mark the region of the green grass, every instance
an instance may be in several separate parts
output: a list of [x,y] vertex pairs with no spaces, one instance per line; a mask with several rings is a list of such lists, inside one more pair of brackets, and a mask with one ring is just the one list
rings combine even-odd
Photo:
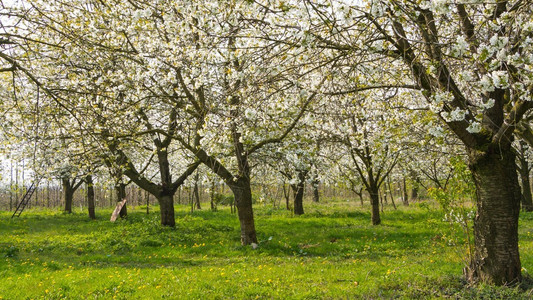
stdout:
[[522,286],[511,288],[465,285],[461,276],[465,251],[464,239],[453,234],[457,229],[444,222],[442,213],[423,206],[400,207],[397,211],[387,210],[383,215],[384,225],[371,226],[369,212],[350,202],[306,203],[306,215],[297,217],[284,210],[257,205],[255,209],[259,249],[241,246],[237,217],[224,208],[220,212],[197,211],[190,215],[188,206],[177,206],[176,228],[161,228],[157,212],[147,215],[140,209],[129,209],[129,218],[112,223],[108,221],[111,210],[100,211],[96,221],[89,220],[85,213],[63,214],[59,211],[35,210],[24,212],[20,218],[10,219],[10,213],[0,211],[0,299],[211,299],[232,298],[243,299],[406,298],[429,298],[530,299],[533,294],[533,288],[527,270],[533,270],[533,214],[522,214],[520,222],[520,242],[522,263],[526,280]]

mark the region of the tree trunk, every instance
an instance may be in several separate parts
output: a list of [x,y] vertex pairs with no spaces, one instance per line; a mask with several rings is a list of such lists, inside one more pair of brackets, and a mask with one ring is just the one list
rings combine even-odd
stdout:
[[199,179],[199,175],[197,171],[196,173],[193,192],[194,200],[194,204],[196,209],[201,209],[200,200],[198,183]]
[[403,194],[403,205],[405,206],[409,206],[409,201],[407,189],[406,179],[404,176],[403,181],[403,190],[402,188]]
[[415,201],[418,200],[419,188],[417,184],[414,184],[411,190],[411,201]]
[[304,215],[303,202],[304,188],[304,184],[299,183],[293,187],[294,205],[294,214],[299,215]]
[[231,184],[230,187],[234,195],[236,205],[241,229],[241,245],[249,245],[253,243],[257,243],[256,231],[255,228],[253,211],[252,204],[252,197],[251,188],[249,180],[244,178],[240,178],[237,182]]
[[74,192],[70,184],[70,180],[67,178],[62,178],[62,183],[64,199],[65,207],[64,211],[68,213],[72,213],[72,208],[73,196]]
[[521,280],[521,266],[518,245],[518,221],[521,195],[517,175],[515,156],[509,146],[505,149],[501,149],[501,145],[497,145],[482,153],[471,151],[469,155],[469,167],[473,175],[477,197],[477,214],[474,221],[474,240],[475,248],[470,269],[467,275],[470,280],[478,280],[489,283],[499,285],[513,284]]
[[304,197],[305,181],[300,178],[300,179],[297,184],[292,186],[292,188],[294,199],[294,214],[299,216],[304,214],[304,206],[303,201]]
[[211,182],[210,197],[211,211],[217,211],[216,202],[215,204],[216,187],[216,183],[214,178]]
[[150,199],[150,195],[148,191],[145,191],[145,195],[146,209],[146,214],[149,214],[150,210],[150,201],[149,203]]
[[175,225],[175,216],[173,199],[173,195],[162,195],[162,196],[158,198],[158,199],[160,206],[161,221],[161,225],[166,226],[174,227]]
[[94,220],[95,218],[96,220],[95,211],[95,196],[93,182],[92,177],[93,176],[90,175],[86,176],[85,180],[87,187],[87,194],[88,210],[89,218]]
[[[115,190],[117,201],[118,203],[126,198],[126,184],[125,184],[121,182],[115,184]],[[125,218],[127,215],[127,204],[125,203],[123,207],[121,209],[119,215],[121,218]]]
[[380,204],[379,189],[376,187],[370,187],[372,188],[368,191],[369,193],[371,204],[371,220],[373,225],[378,225],[381,223],[380,212]]
[[303,199],[305,188],[305,180],[307,175],[307,171],[299,171],[297,177],[298,175],[298,182],[296,185],[292,185],[293,192],[294,198],[294,214],[297,215],[303,215],[304,213],[303,203]]

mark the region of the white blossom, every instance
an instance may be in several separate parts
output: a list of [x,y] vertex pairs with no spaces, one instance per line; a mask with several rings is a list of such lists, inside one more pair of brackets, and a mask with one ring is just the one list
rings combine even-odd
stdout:
[[479,122],[475,121],[468,126],[466,130],[471,133],[479,133],[481,130],[481,124]]
[[504,89],[509,87],[509,80],[508,73],[505,71],[493,71],[491,75],[494,86],[501,89]]

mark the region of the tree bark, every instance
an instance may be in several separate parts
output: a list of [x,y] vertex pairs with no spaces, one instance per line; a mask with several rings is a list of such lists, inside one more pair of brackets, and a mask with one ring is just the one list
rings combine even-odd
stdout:
[[[126,184],[125,184],[121,182],[117,182],[115,185],[115,190],[117,203],[125,199],[126,197]],[[127,215],[127,203],[125,203],[123,207],[121,209],[119,215],[121,218],[125,218]]]
[[294,201],[294,214],[297,215],[304,215],[303,200],[305,186],[305,182],[306,172],[304,172],[300,171],[299,173],[298,171],[298,183],[295,185],[291,185],[292,189],[293,189]]
[[65,206],[64,211],[68,213],[72,213],[72,206],[74,191],[70,183],[70,182],[69,178],[62,178],[62,183],[64,200]]
[[371,203],[371,220],[373,225],[377,225],[381,224],[380,211],[380,204],[379,189],[376,187],[371,187],[369,191],[368,190],[369,194]]
[[93,180],[91,175],[87,175],[85,179],[86,184],[87,188],[87,192],[88,210],[89,218],[94,220],[95,218],[96,220],[95,209],[95,195],[94,191]]
[[199,174],[200,173],[196,172],[194,186],[193,192],[194,200],[194,204],[196,209],[201,209],[200,200],[198,183],[199,179]]
[[216,188],[216,183],[214,178],[211,182],[210,197],[211,212],[212,211],[217,211],[217,207],[215,202]]
[[469,272],[467,273],[469,280],[477,280],[498,285],[504,285],[516,283],[521,280],[521,266],[518,245],[518,221],[521,195],[517,175],[515,156],[510,147],[502,150],[500,145],[492,146],[485,152],[476,152],[469,150],[469,167],[473,175],[477,197],[477,214],[474,221],[474,232],[475,248]]
[[149,214],[150,210],[150,204],[149,199],[150,195],[148,191],[145,191],[145,195],[146,209],[146,214]]
[[256,230],[255,230],[253,210],[252,207],[252,196],[250,182],[246,178],[242,177],[238,179],[238,181],[230,185],[229,185],[234,195],[235,200],[235,204],[237,208],[241,231],[241,245],[249,245],[253,243],[257,243]]
[[413,186],[411,190],[411,201],[415,201],[418,200],[419,192],[419,188],[417,184],[413,185]]
[[166,226],[174,227],[175,225],[175,216],[173,199],[173,195],[161,195],[158,199],[160,206],[161,221],[161,225]]

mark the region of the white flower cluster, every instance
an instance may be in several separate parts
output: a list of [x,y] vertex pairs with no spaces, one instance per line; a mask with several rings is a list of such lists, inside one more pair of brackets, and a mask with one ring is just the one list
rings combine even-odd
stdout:
[[140,9],[136,10],[133,16],[133,21],[136,22],[140,20],[140,19],[144,19],[149,18],[152,14],[152,10],[149,8],[145,8],[147,9]]
[[446,14],[450,12],[450,6],[452,1],[448,0],[427,0],[421,2],[420,7],[423,9],[432,10],[434,13],[439,14]]
[[372,1],[370,12],[372,16],[376,17],[380,17],[384,15],[386,10],[386,7],[382,0],[378,0],[380,1]]
[[467,110],[463,110],[457,107],[456,109],[450,112],[441,112],[441,115],[446,122],[450,122],[463,121],[468,113],[468,111]]
[[468,132],[473,133],[478,133],[480,132],[482,128],[480,122],[476,121],[474,121],[470,123],[470,124],[466,129]]
[[429,131],[428,129],[429,134],[435,137],[439,138],[444,136],[444,129],[439,125],[434,125],[431,121],[429,125],[428,123]]
[[496,71],[492,72],[491,76],[493,83],[496,88],[504,89],[508,88],[510,84],[509,81],[509,77],[507,72],[505,71]]
[[482,102],[480,103],[480,107],[484,109],[485,110],[489,109],[493,107],[495,103],[495,100],[493,99],[489,99],[486,103]]
[[464,55],[468,50],[469,46],[468,42],[467,42],[465,37],[461,35],[457,37],[457,40],[454,46],[451,50],[449,54],[450,55],[456,57],[460,57]]
[[445,102],[449,102],[453,100],[453,96],[451,92],[447,91],[445,92],[441,91],[437,91],[433,96],[433,101],[437,104],[441,104]]
[[499,71],[493,71],[492,73],[484,75],[479,82],[482,93],[494,92],[495,88],[504,89],[509,88],[510,84],[509,75],[507,71],[497,70]]

